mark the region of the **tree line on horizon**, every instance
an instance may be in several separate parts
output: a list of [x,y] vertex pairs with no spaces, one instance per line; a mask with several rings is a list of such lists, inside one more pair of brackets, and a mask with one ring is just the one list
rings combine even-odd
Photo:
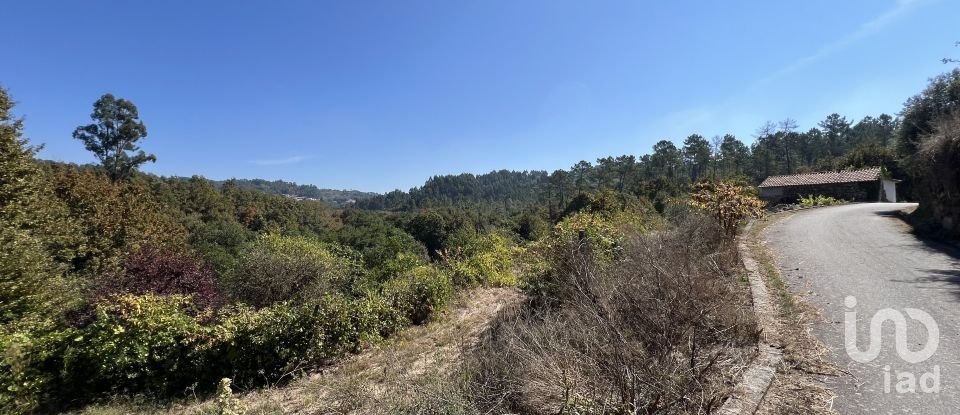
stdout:
[[834,112],[813,128],[800,132],[795,121],[789,119],[776,123],[768,123],[758,129],[755,141],[749,145],[730,134],[709,139],[697,134],[688,136],[679,146],[668,139],[655,143],[651,153],[640,156],[628,155],[600,158],[592,163],[583,159],[570,168],[552,171],[515,171],[501,170],[479,175],[469,174],[432,176],[422,185],[406,192],[398,190],[358,201],[358,207],[374,210],[408,211],[441,206],[481,206],[506,212],[514,212],[536,205],[546,206],[550,216],[555,219],[571,199],[586,192],[608,191],[631,194],[649,199],[662,209],[667,199],[684,194],[695,183],[702,180],[735,179],[745,184],[758,185],[764,178],[773,175],[879,166],[883,167],[896,177],[903,174],[897,164],[897,135],[901,128],[901,118],[885,114],[865,117],[855,122]]

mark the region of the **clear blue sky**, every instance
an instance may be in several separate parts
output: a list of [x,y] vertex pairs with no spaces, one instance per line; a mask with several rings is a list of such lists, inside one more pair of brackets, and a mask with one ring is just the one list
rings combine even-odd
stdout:
[[10,89],[27,121],[27,134],[37,143],[46,143],[43,158],[83,163],[93,160],[70,134],[77,125],[88,123],[92,102],[107,91],[136,103],[150,132],[142,147],[159,158],[144,170],[165,175],[282,179],[326,187],[382,191],[419,185],[430,175],[501,169],[556,169],[607,155],[644,154],[661,138],[679,141],[694,132],[708,137],[730,132],[750,143],[752,133],[765,121],[792,117],[807,129],[832,111],[854,118],[899,110],[903,101],[923,88],[928,78],[948,69],[938,59],[959,55],[958,1],[577,1],[171,1],[30,1],[7,2],[2,6],[0,84]]

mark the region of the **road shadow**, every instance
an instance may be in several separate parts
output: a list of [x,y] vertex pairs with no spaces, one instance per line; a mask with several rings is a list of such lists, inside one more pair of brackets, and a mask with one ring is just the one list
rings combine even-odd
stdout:
[[873,212],[876,215],[895,219],[904,225],[908,227],[910,233],[922,244],[924,248],[930,251],[945,254],[956,260],[960,260],[960,240],[947,238],[934,232],[922,229],[917,223],[916,219],[902,209],[891,208],[890,210],[877,211]]
[[949,291],[960,301],[960,244],[957,240],[947,239],[935,234],[921,230],[907,213],[900,209],[890,209],[892,210],[878,211],[874,212],[876,215],[895,219],[907,226],[911,235],[915,237],[916,242],[915,247],[928,253],[946,255],[951,263],[950,267],[943,269],[919,269],[925,275],[912,282],[939,284],[949,284]]

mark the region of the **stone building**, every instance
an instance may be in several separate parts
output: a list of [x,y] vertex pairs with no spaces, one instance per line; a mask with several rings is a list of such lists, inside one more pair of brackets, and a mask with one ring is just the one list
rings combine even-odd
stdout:
[[880,167],[862,169],[776,176],[770,176],[759,186],[761,198],[770,203],[795,203],[801,196],[822,195],[850,201],[873,202],[879,201],[896,202],[896,180],[883,177]]

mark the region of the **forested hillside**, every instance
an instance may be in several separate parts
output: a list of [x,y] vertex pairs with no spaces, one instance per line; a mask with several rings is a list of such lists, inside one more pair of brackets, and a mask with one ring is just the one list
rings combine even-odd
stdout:
[[[544,207],[535,188],[551,191],[546,172],[511,173],[433,178],[410,198],[426,208],[406,207],[395,212],[332,208],[322,201],[300,200],[226,182],[219,186],[203,178],[163,178],[138,172],[139,166],[157,158],[138,149],[148,132],[132,102],[106,94],[95,103],[91,124],[79,126],[74,134],[102,162],[94,167],[37,161],[37,148],[22,136],[23,121],[14,114],[13,100],[0,88],[0,215],[3,219],[0,270],[0,348],[0,408],[5,412],[55,412],[121,397],[138,396],[155,403],[188,393],[206,395],[227,377],[238,390],[276,384],[307,373],[392,336],[404,327],[430,321],[459,292],[482,286],[522,287],[542,312],[566,307],[566,265],[572,254],[606,268],[622,259],[630,238],[670,226],[641,198],[620,187],[581,186],[565,190]],[[705,382],[725,368],[711,364],[706,356],[682,357],[703,368],[688,379],[718,398],[725,393],[722,383]],[[722,250],[723,234],[709,218],[684,228],[704,238],[703,250]],[[738,335],[754,332],[741,304],[727,303],[731,313],[716,324],[742,326]],[[679,332],[659,345],[659,353],[684,355],[688,340]],[[671,365],[634,354],[635,363],[667,372]],[[590,394],[602,400],[613,383],[599,379]],[[461,396],[485,408],[484,397],[464,390]],[[730,338],[703,337],[703,345],[726,343]],[[664,318],[668,310],[649,311],[650,318]],[[568,249],[588,242],[593,248],[582,252]],[[723,269],[724,281],[733,281],[734,269]],[[696,261],[697,254],[678,257],[679,262]],[[691,264],[706,278],[704,263]],[[713,295],[690,303],[718,301]],[[740,336],[737,344],[750,345],[750,338]],[[674,203],[678,213],[686,206],[679,200]],[[619,316],[609,324],[625,324]],[[610,399],[637,399],[626,395]]]
[[261,179],[231,179],[226,181],[215,181],[216,185],[220,186],[227,182],[231,182],[233,186],[243,189],[257,190],[276,194],[323,201],[337,207],[347,207],[357,201],[377,195],[376,193],[351,190],[321,189],[314,185],[292,183],[281,180],[268,181]]
[[358,206],[366,209],[400,211],[443,206],[476,207],[508,213],[515,213],[531,206],[545,206],[554,220],[575,196],[587,192],[609,191],[632,194],[650,199],[661,210],[668,199],[686,193],[696,181],[736,177],[743,183],[758,184],[769,175],[878,166],[884,167],[896,178],[907,179],[899,164],[895,146],[900,125],[899,118],[884,114],[855,121],[837,114],[831,114],[817,125],[804,131],[792,120],[766,124],[759,129],[750,145],[732,135],[718,136],[708,139],[700,135],[690,135],[680,144],[665,140],[656,143],[650,153],[641,156],[627,155],[600,158],[593,162],[583,160],[566,170],[518,172],[501,170],[479,175],[469,174],[434,176],[423,185],[407,192],[395,191],[360,201]]
[[13,113],[13,100],[0,88],[0,216],[3,222],[0,249],[0,346],[5,351],[0,361],[0,408],[4,413],[61,410],[116,395],[140,395],[161,399],[179,396],[188,388],[204,394],[227,376],[241,389],[276,382],[292,373],[320,365],[390,336],[408,324],[421,324],[442,308],[456,289],[481,285],[515,285],[516,238],[488,227],[493,220],[453,209],[394,215],[356,210],[335,210],[322,201],[300,200],[224,182],[219,186],[203,178],[165,178],[139,173],[137,167],[156,158],[137,149],[147,130],[131,102],[106,95],[96,102],[92,124],[78,127],[76,135],[103,161],[98,167],[36,161],[37,148],[22,137],[23,121]]

